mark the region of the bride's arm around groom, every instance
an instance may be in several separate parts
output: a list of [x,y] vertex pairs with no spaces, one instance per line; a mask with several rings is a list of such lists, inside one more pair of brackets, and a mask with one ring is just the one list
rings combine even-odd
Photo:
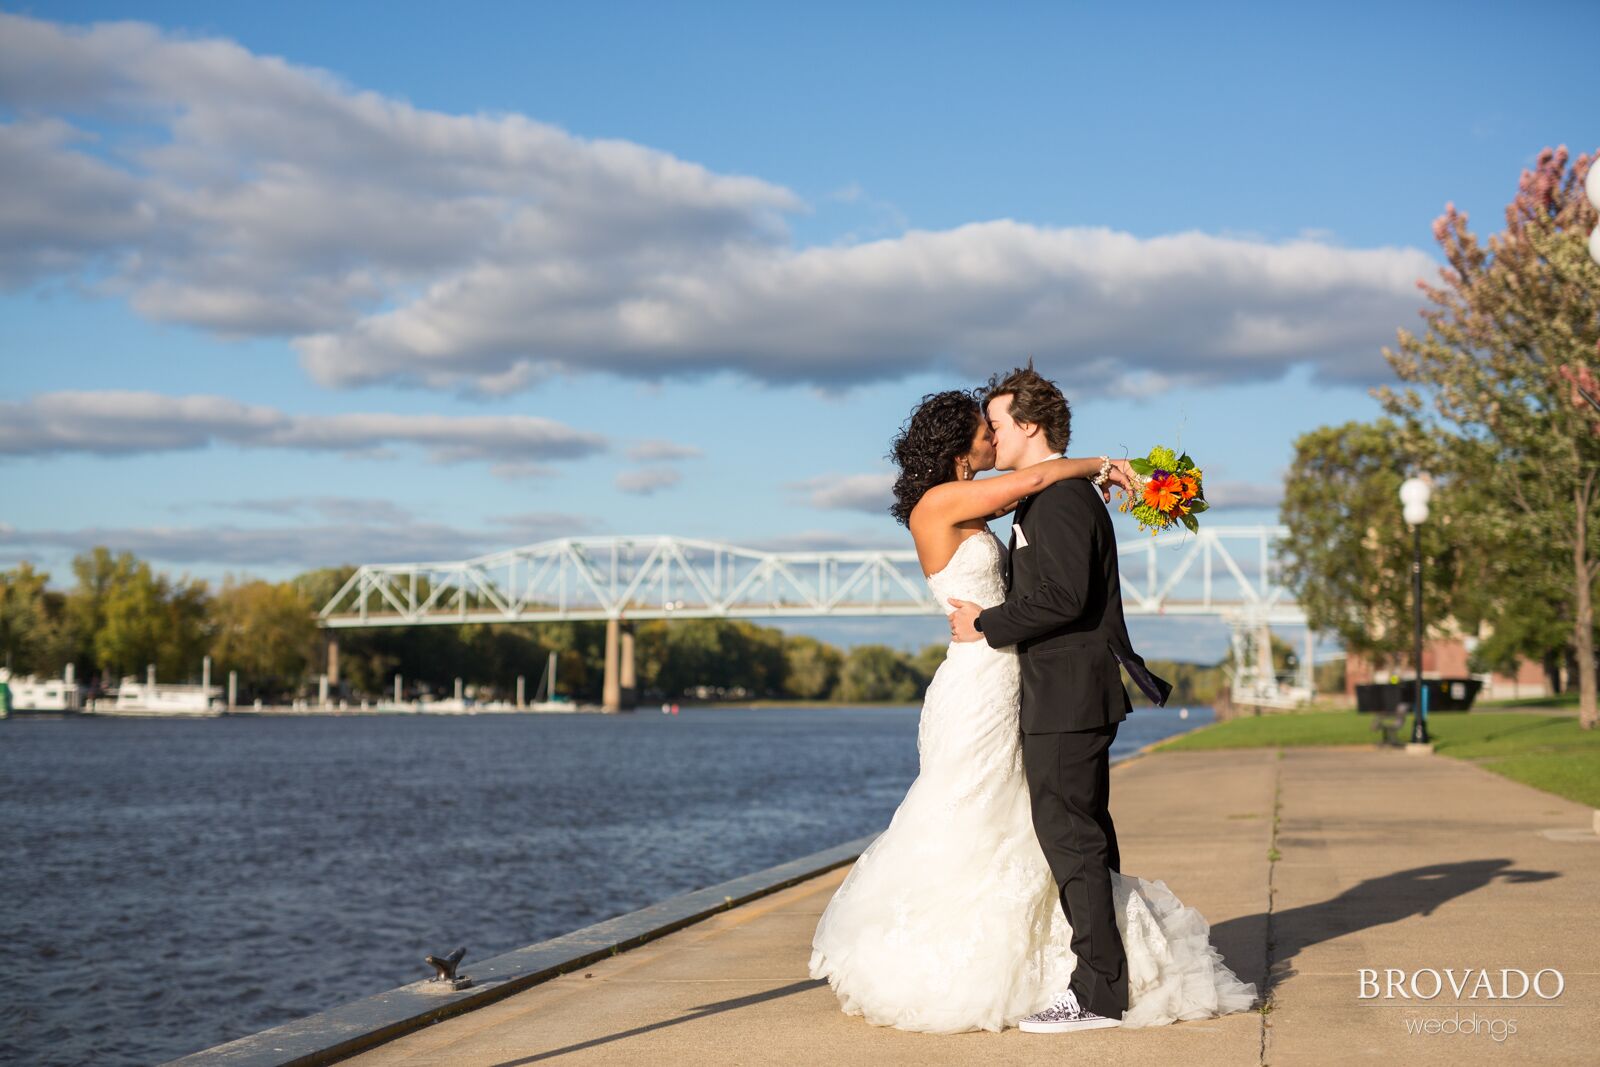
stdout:
[[1002,604],[982,610],[972,636],[980,633],[992,647],[1005,647],[1051,633],[1080,620],[1091,603],[1100,548],[1095,514],[1105,517],[1099,494],[1084,481],[1059,483],[1025,502],[1013,520],[1018,529],[1010,560],[1015,582],[1025,570],[1032,580]]

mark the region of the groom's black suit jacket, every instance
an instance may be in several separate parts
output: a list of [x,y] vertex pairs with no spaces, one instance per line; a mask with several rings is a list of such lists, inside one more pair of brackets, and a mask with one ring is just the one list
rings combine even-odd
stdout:
[[983,636],[992,647],[1018,646],[1021,674],[1021,725],[1025,734],[1085,731],[1120,721],[1132,710],[1118,667],[1119,663],[1153,702],[1163,706],[1171,691],[1170,684],[1151,673],[1131,645],[1123,613],[1115,534],[1108,511],[1098,491],[1085,479],[1071,479],[1055,483],[1019,504],[1013,519],[1012,543],[1005,570],[1006,602],[980,612]]

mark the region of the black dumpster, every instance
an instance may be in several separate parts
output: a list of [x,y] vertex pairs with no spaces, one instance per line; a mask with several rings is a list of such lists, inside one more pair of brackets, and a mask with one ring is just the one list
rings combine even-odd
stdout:
[[1358,712],[1371,713],[1396,711],[1412,690],[1413,686],[1382,683],[1356,685],[1355,692]]
[[[1427,695],[1427,712],[1464,712],[1469,710],[1481,688],[1481,681],[1470,678],[1425,678],[1422,682]],[[1397,683],[1378,683],[1355,686],[1357,712],[1395,712],[1404,703],[1408,709],[1415,690],[1415,681],[1408,680]]]

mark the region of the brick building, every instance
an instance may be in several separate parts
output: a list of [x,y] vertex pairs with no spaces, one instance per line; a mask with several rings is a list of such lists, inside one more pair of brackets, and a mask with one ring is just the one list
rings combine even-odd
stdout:
[[[1548,677],[1540,664],[1526,659],[1520,661],[1515,674],[1475,674],[1469,670],[1470,638],[1452,637],[1426,641],[1423,650],[1423,677],[1428,678],[1477,678],[1485,682],[1478,699],[1484,700],[1537,697],[1551,695]],[[1362,655],[1351,653],[1346,658],[1346,695],[1354,700],[1355,685],[1388,680],[1390,671],[1375,677],[1375,664]],[[1404,680],[1413,677],[1412,657],[1409,652],[1390,666]]]

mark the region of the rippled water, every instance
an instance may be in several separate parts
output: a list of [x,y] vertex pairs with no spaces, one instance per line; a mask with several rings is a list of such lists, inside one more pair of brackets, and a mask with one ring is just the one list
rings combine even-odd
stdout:
[[[235,717],[196,721],[18,718],[0,720],[0,924],[14,964],[0,988],[0,1046],[8,1063],[147,1063],[171,1058],[424,977],[423,955],[466,944],[470,962],[881,830],[916,772],[916,708],[689,709],[678,715]],[[1211,719],[1210,713],[1141,709],[1122,726],[1114,756]]]

